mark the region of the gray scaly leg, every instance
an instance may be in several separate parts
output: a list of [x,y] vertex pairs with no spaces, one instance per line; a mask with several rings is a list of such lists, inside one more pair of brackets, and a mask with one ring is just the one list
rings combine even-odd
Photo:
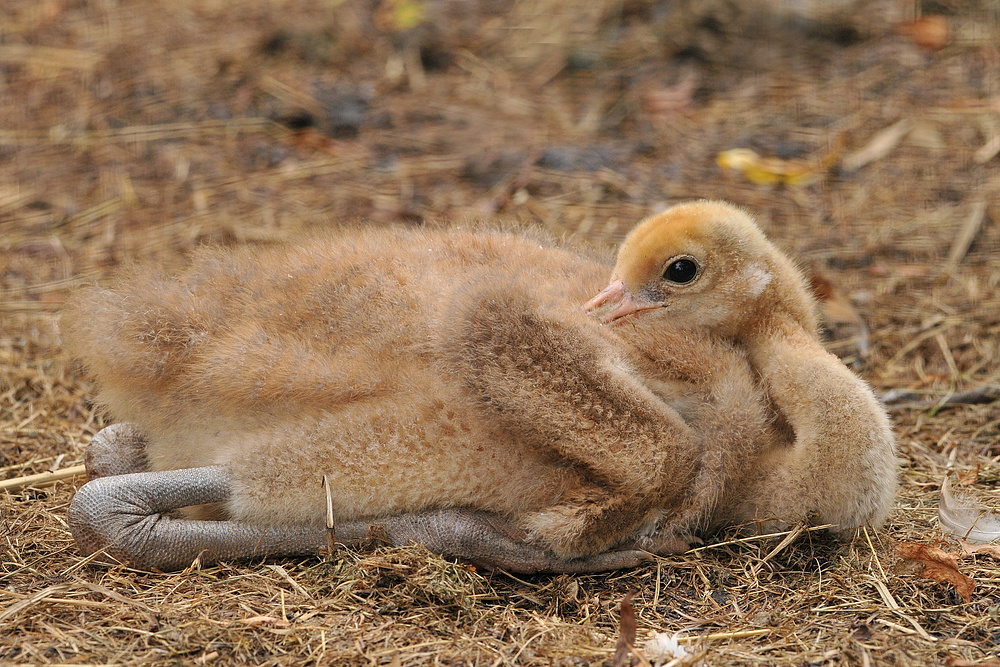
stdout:
[[543,549],[516,539],[517,530],[496,514],[466,509],[447,509],[338,524],[332,532],[313,526],[267,526],[234,521],[209,521],[178,519],[164,515],[169,511],[191,505],[224,501],[231,495],[232,483],[227,468],[217,466],[170,471],[136,473],[98,478],[82,486],[70,504],[69,525],[79,548],[88,555],[104,548],[107,554],[140,569],[177,570],[188,566],[200,555],[202,562],[327,553],[333,544],[357,546],[375,539],[395,546],[418,543],[439,554],[469,561],[487,569],[499,568],[520,573],[551,572],[594,572],[635,566],[651,556],[639,549],[609,552],[579,559],[562,559]]

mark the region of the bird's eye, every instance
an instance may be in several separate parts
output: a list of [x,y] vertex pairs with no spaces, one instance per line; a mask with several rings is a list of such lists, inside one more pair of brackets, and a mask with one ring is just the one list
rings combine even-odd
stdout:
[[683,284],[689,283],[694,280],[698,273],[698,265],[691,259],[685,258],[681,258],[670,263],[664,273],[664,279],[674,283]]

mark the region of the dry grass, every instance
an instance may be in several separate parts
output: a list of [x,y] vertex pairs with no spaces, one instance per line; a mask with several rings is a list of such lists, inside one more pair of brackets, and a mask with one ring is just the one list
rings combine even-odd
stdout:
[[[428,20],[410,32],[396,30],[407,16],[383,2],[373,16],[353,1],[75,3],[67,0],[12,0],[0,10],[0,480],[70,468],[103,421],[88,404],[89,386],[61,354],[57,311],[78,284],[107,276],[121,262],[147,259],[175,265],[197,243],[269,243],[359,217],[376,224],[432,224],[490,213],[614,243],[639,218],[673,200],[717,196],[750,206],[773,238],[852,296],[870,324],[872,351],[861,373],[880,390],[909,389],[933,398],[1000,380],[1000,155],[1000,57],[997,2],[927,2],[926,11],[945,11],[956,30],[952,44],[931,53],[865,16],[889,3],[864,2],[836,26],[777,20],[742,31],[737,3],[658,2],[554,3],[480,3],[414,2]],[[974,488],[997,505],[1000,404],[896,411],[903,475],[898,509],[884,531],[841,545],[814,531],[719,543],[627,572],[598,576],[514,578],[477,572],[414,548],[156,574],[103,567],[80,558],[65,527],[66,508],[79,477],[0,492],[0,662],[35,663],[467,665],[586,665],[610,661],[618,633],[618,604],[634,590],[640,642],[655,631],[686,631],[710,664],[936,664],[997,656],[1000,640],[1000,564],[986,556],[964,556],[960,567],[979,584],[969,604],[942,583],[920,578],[892,556],[896,540],[935,544],[937,491],[946,471],[979,471]],[[832,148],[870,161],[851,172],[835,166],[807,187],[758,186],[716,167],[715,153],[738,146],[773,157],[815,160]],[[890,146],[869,143],[901,120],[909,129]],[[672,5],[685,7],[672,23],[661,12]]]

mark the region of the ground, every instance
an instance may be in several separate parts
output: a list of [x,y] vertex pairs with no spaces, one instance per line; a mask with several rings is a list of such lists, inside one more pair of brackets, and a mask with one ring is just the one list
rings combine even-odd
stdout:
[[[522,221],[615,244],[635,221],[676,201],[720,197],[750,208],[776,242],[848,298],[870,328],[868,355],[840,350],[879,393],[908,389],[930,400],[998,382],[1000,318],[1000,6],[995,0],[877,1],[576,0],[176,1],[7,0],[0,9],[0,480],[73,467],[104,418],[87,402],[93,387],[60,349],[59,310],[80,283],[105,280],[121,264],[137,260],[177,265],[198,244],[274,243],[353,220],[380,225],[439,225],[487,215]],[[620,602],[633,590],[639,648],[654,632],[684,632],[686,645],[710,664],[976,664],[1000,653],[1000,560],[965,553],[936,526],[938,488],[949,470],[995,509],[1000,498],[1000,402],[979,405],[893,408],[902,466],[899,502],[886,527],[842,544],[815,530],[738,542],[724,536],[698,550],[611,575],[514,577],[451,564],[419,549],[340,552],[330,557],[198,568],[167,575],[97,565],[80,556],[66,528],[66,508],[81,476],[0,490],[0,663],[16,663],[472,665],[584,665],[610,662],[620,633]],[[968,601],[897,554],[906,542],[956,553],[959,569],[978,584]],[[750,149],[769,162],[746,171],[721,167],[732,149]]]

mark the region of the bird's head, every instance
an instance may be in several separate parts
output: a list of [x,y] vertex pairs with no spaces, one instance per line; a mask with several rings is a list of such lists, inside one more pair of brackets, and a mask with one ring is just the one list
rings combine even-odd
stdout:
[[740,339],[764,325],[776,324],[775,318],[791,319],[808,331],[815,331],[817,325],[814,301],[801,274],[791,261],[769,242],[749,215],[733,205],[714,201],[701,201],[675,206],[640,223],[622,242],[609,286],[583,306],[607,324],[620,324],[640,318],[652,324],[651,318],[668,318],[672,326],[708,329],[722,336]]

